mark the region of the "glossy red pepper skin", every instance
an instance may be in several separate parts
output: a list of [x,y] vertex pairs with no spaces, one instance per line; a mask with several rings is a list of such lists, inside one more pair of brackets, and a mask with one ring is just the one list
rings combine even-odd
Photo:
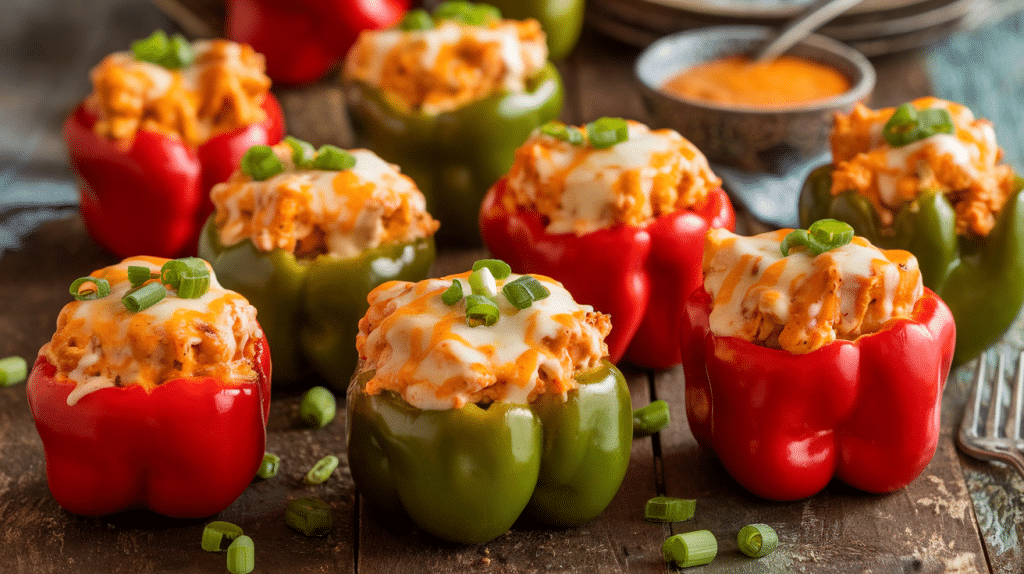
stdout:
[[558,280],[572,293],[575,300],[611,315],[613,329],[606,339],[611,362],[617,363],[624,357],[639,366],[662,369],[681,363],[678,334],[683,299],[702,282],[701,268],[705,233],[711,228],[735,229],[735,214],[728,198],[721,188],[712,191],[706,204],[698,209],[677,211],[660,217],[645,227],[634,227],[621,224],[582,235],[546,233],[543,217],[535,211],[506,208],[503,198],[508,191],[504,177],[486,195],[480,211],[480,227],[485,243],[494,256],[507,262],[517,273],[538,273]]
[[200,230],[213,209],[208,193],[214,184],[225,181],[237,167],[242,156],[252,145],[277,143],[283,135],[283,115],[276,98],[268,93],[262,106],[268,116],[264,121],[213,137],[196,148],[190,147],[179,139],[140,129],[128,147],[94,133],[95,116],[83,106],[77,107],[64,123],[63,132],[72,167],[80,179],[80,210],[87,229],[97,243],[121,258],[141,253],[170,258],[195,254]]
[[380,29],[398,22],[411,5],[410,0],[226,0],[225,36],[234,41],[248,44],[265,56],[267,74],[275,83],[300,84],[311,82],[323,76],[344,57],[360,32],[366,29]]
[[917,477],[932,459],[937,446],[942,393],[954,353],[955,327],[951,312],[941,299],[927,288],[909,318],[892,320],[881,331],[850,341],[838,340],[802,356],[760,346],[739,338],[714,336],[709,329],[711,296],[701,287],[687,297],[681,332],[687,415],[691,431],[701,446],[714,452],[738,483],[756,495],[774,500],[796,500],[811,496],[823,489],[833,477],[866,492],[883,493],[901,489]]
[[270,361],[264,339],[260,341],[256,361],[257,381],[231,387],[214,378],[179,379],[165,382],[150,392],[138,385],[103,388],[83,396],[73,407],[67,404],[67,396],[76,385],[55,378],[56,369],[44,356],[38,356],[26,386],[28,402],[45,450],[48,485],[55,499],[67,512],[95,516],[142,508],[172,517],[195,518],[217,514],[236,500],[254,478],[264,454],[270,403]]

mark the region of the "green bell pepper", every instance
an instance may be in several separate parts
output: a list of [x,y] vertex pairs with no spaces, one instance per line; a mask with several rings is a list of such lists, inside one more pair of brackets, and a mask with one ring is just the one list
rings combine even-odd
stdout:
[[228,247],[221,244],[217,226],[211,215],[200,236],[198,255],[210,263],[223,286],[241,293],[255,306],[271,352],[273,382],[276,388],[293,384],[313,369],[337,391],[344,392],[357,365],[355,342],[359,321],[368,309],[367,295],[374,287],[391,280],[417,281],[426,277],[435,257],[434,239],[428,238],[402,243],[382,245],[347,260],[323,255],[311,260],[297,259],[292,253],[279,248],[269,252],[260,251],[249,238]]
[[498,7],[505,18],[519,19],[536,18],[546,34],[550,60],[560,60],[568,56],[577,43],[583,27],[584,7],[584,0],[486,0],[486,3]]
[[419,410],[391,391],[367,396],[364,385],[374,375],[372,370],[353,378],[348,394],[348,455],[352,476],[361,494],[386,516],[406,513],[418,526],[440,538],[461,543],[484,543],[506,532],[523,512],[542,522],[561,527],[580,525],[594,518],[606,508],[618,490],[629,463],[632,433],[632,412],[629,392],[623,374],[606,360],[601,366],[576,376],[580,387],[563,395],[544,395],[532,404],[494,403],[484,408],[473,403],[454,410]]
[[957,235],[955,211],[943,193],[926,193],[900,207],[890,228],[883,227],[875,209],[867,199],[852,190],[832,196],[832,165],[816,168],[807,178],[799,199],[800,222],[805,226],[818,219],[833,218],[849,223],[857,234],[886,249],[903,249],[912,252],[919,261],[924,285],[936,292],[952,311],[957,329],[957,339],[954,364],[965,363],[999,340],[1015,319],[1024,301],[1024,195],[1024,179],[1016,178],[1014,191],[997,217],[995,226],[986,238],[971,238]]
[[535,128],[559,115],[563,99],[562,82],[557,69],[549,62],[528,84],[526,92],[496,94],[454,110],[433,115],[405,112],[391,105],[381,90],[355,80],[346,80],[346,90],[353,127],[363,147],[370,149],[387,161],[399,165],[403,173],[411,177],[426,197],[428,210],[441,224],[438,235],[441,239],[471,245],[481,245],[478,222],[480,204],[488,189],[511,169],[514,152]]

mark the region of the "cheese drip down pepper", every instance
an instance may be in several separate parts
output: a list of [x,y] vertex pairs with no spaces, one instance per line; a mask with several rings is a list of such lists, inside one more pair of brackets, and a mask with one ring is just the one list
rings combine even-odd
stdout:
[[[523,512],[555,526],[576,526],[594,518],[608,505],[620,485],[628,464],[632,432],[631,403],[622,374],[606,360],[603,339],[609,328],[608,317],[576,302],[558,282],[539,276],[533,277],[550,292],[520,310],[503,298],[502,288],[519,277],[514,274],[498,281],[495,300],[500,316],[489,325],[473,323],[467,316],[467,299],[473,296],[468,273],[416,283],[395,282],[380,286],[370,294],[371,306],[359,327],[360,368],[348,389],[348,455],[353,477],[361,493],[386,516],[404,512],[420,527],[441,538],[464,543],[486,542],[507,531]],[[441,298],[454,281],[463,285],[467,298]]]

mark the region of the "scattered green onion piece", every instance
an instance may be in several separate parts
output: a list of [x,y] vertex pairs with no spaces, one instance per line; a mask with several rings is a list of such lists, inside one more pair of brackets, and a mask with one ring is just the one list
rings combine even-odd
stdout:
[[[87,300],[91,300],[104,297],[110,294],[110,286],[108,280],[96,278],[91,276],[77,278],[71,285],[69,289],[70,294],[77,300],[82,301]],[[88,283],[94,284],[94,288],[90,289],[81,290],[81,286]]]
[[291,528],[307,536],[323,536],[329,533],[333,523],[330,505],[323,501],[315,498],[299,498],[288,502],[285,512],[285,522]]
[[259,468],[256,475],[263,479],[267,479],[276,476],[279,470],[280,464],[280,459],[277,455],[267,452],[265,452]]
[[814,257],[822,253],[830,249],[819,242],[805,230],[797,229],[789,233],[784,239],[780,245],[780,250],[784,256],[788,256],[793,247],[798,246],[804,246]]
[[550,295],[550,291],[545,287],[535,278],[529,275],[525,275],[505,284],[502,290],[503,293],[512,305],[519,309],[527,308],[531,306],[533,301],[542,300]]
[[477,271],[483,268],[489,269],[495,280],[502,280],[508,277],[511,273],[511,268],[508,264],[501,260],[495,259],[483,259],[475,262],[472,267],[472,271]]
[[160,64],[168,52],[170,45],[170,40],[166,33],[162,30],[156,30],[150,36],[136,41],[131,44],[131,50],[136,60]]
[[277,156],[274,151],[270,146],[261,144],[250,147],[243,156],[240,163],[240,168],[242,172],[248,175],[257,181],[263,181],[283,172],[285,168],[283,163]]
[[283,141],[291,147],[292,151],[292,160],[297,168],[306,169],[310,168],[317,152],[313,145],[308,142],[299,139],[292,136],[286,136]]
[[943,108],[929,108],[917,111],[919,133],[922,139],[938,134],[951,134],[955,133],[955,125],[949,111]]
[[433,18],[435,21],[446,20],[452,20],[465,23],[469,20],[471,11],[473,13],[473,7],[472,2],[456,0],[443,2],[436,7],[433,13]]
[[658,496],[647,501],[645,509],[645,518],[647,521],[663,523],[671,523],[685,521],[693,518],[695,511],[696,499],[685,499],[662,496]]
[[303,396],[299,411],[300,417],[308,427],[318,429],[323,428],[336,417],[336,399],[333,393],[325,387],[317,386],[308,390]]
[[466,310],[467,322],[470,327],[474,327],[482,325],[487,326],[492,326],[497,322],[500,312],[494,300],[483,295],[475,294],[466,295]]
[[717,556],[717,541],[712,533],[707,530],[700,530],[671,536],[663,544],[662,549],[663,557],[666,562],[670,562],[682,568],[708,564]]
[[643,407],[633,411],[633,436],[649,436],[658,432],[668,426],[670,422],[670,412],[668,402],[658,399]]
[[483,295],[490,298],[496,297],[497,293],[497,284],[493,275],[488,267],[482,267],[473,271],[468,277],[468,281],[472,293],[478,295]]
[[459,302],[463,297],[463,288],[461,282],[456,279],[452,279],[452,284],[442,293],[441,298],[446,305],[451,306]]
[[338,467],[340,461],[335,455],[328,455],[318,461],[305,476],[305,482],[309,484],[321,484],[329,479],[334,470]]
[[28,372],[27,361],[23,358],[19,356],[10,356],[0,360],[0,387],[6,387],[18,384],[25,380]]
[[180,298],[199,298],[208,291],[210,284],[210,271],[203,259],[196,257],[190,257],[167,261],[162,267],[160,273],[161,281],[175,289]]
[[542,125],[540,129],[541,133],[568,143],[572,145],[579,146],[583,144],[585,139],[581,130],[574,126],[569,126],[557,120],[552,120]]
[[138,287],[151,279],[159,277],[159,275],[152,272],[149,267],[141,266],[129,266],[127,270],[128,279],[132,286],[133,287]]
[[201,297],[208,292],[210,285],[210,276],[207,274],[200,276],[186,276],[182,277],[177,292],[179,298],[188,299],[193,299]]
[[243,535],[243,530],[238,526],[229,522],[221,521],[215,521],[206,525],[203,531],[201,545],[202,549],[209,552],[218,552],[222,550],[222,542],[225,540],[234,540]]
[[249,574],[254,570],[255,560],[254,544],[251,538],[242,534],[232,542],[227,551],[227,569],[232,574]]
[[418,8],[407,11],[400,24],[400,28],[405,31],[426,30],[434,28],[434,21],[426,10]]
[[811,224],[808,229],[809,235],[822,245],[826,246],[829,250],[837,248],[847,244],[851,242],[854,236],[854,231],[851,225],[844,222],[833,219],[822,219]]
[[128,292],[121,300],[124,306],[131,312],[135,313],[146,309],[158,303],[166,297],[167,291],[163,284],[157,283],[149,283],[139,288]]
[[329,144],[321,147],[312,163],[312,169],[332,171],[341,171],[349,169],[355,166],[356,162],[355,158],[347,151]]
[[778,537],[776,532],[769,526],[765,524],[751,524],[743,527],[739,532],[737,539],[739,549],[745,554],[753,558],[760,558],[770,554],[778,547]]
[[169,41],[168,48],[162,59],[158,63],[167,68],[172,69],[179,69],[190,65],[194,59],[194,54],[191,43],[179,34],[175,34]]
[[882,134],[887,143],[894,147],[900,147],[911,143],[920,139],[919,134],[918,113],[915,107],[909,103],[904,103],[897,107],[894,113],[886,123],[883,128]]
[[483,3],[472,4],[472,9],[468,15],[467,24],[477,26],[484,26],[502,19],[501,11],[495,6]]
[[628,140],[628,125],[624,119],[615,117],[602,117],[586,125],[588,139],[591,147],[598,149],[603,149]]

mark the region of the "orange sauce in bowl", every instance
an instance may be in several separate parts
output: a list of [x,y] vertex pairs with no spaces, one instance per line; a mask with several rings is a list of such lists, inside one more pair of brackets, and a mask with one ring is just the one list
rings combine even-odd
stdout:
[[828,99],[848,91],[851,86],[850,80],[838,70],[807,59],[791,56],[781,56],[773,60],[755,64],[747,56],[732,56],[697,65],[684,71],[668,80],[662,87],[664,91],[687,98],[722,104],[767,108],[782,107]]

